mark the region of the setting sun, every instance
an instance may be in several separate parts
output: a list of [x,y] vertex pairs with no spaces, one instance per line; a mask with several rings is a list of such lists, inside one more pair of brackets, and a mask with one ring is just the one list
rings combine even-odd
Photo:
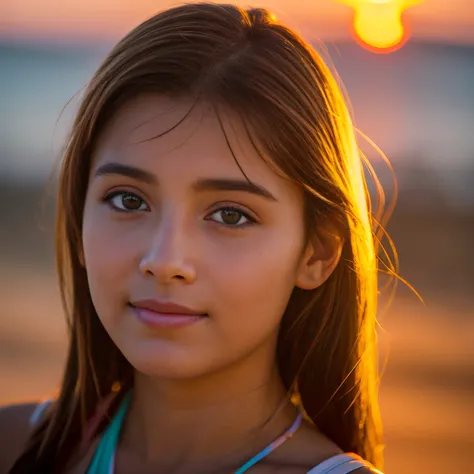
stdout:
[[402,20],[402,15],[406,9],[414,5],[422,2],[424,0],[337,0],[354,8],[354,18],[352,28],[358,42],[372,51],[385,53],[393,51],[400,48],[408,39],[409,33],[406,23]]

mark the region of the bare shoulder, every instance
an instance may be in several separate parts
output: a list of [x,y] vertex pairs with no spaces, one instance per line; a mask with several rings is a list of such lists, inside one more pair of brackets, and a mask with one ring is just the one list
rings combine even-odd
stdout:
[[[345,454],[333,441],[328,438],[314,426],[304,422],[294,437],[285,443],[266,458],[255,472],[261,474],[307,474],[312,471],[317,471],[321,464],[335,456]],[[358,468],[352,471],[355,474],[383,474],[374,468],[368,466]]]
[[325,436],[312,425],[304,421],[295,435],[267,457],[261,464],[258,472],[262,474],[272,473],[285,474],[305,474],[325,460],[342,452],[339,447]]
[[32,430],[30,423],[30,419],[39,403],[25,403],[0,407],[0,473],[7,472],[24,447]]

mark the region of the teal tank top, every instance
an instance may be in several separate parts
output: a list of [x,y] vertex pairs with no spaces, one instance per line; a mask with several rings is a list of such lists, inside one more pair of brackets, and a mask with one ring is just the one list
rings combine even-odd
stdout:
[[[115,453],[121,428],[131,399],[131,393],[125,394],[125,396],[117,412],[109,426],[103,435],[100,441],[91,463],[88,468],[87,474],[113,474],[115,467]],[[374,474],[382,474],[379,470],[375,469],[371,464],[359,457],[354,456],[348,453],[344,453],[330,457],[310,470],[307,474],[348,474],[361,468],[366,467]],[[268,446],[238,470],[235,474],[243,474],[250,468],[267,455],[287,438],[282,441],[273,443]],[[40,419],[45,410],[52,401],[49,400],[38,405],[31,416],[30,421],[30,425],[35,425]],[[300,415],[287,433],[293,434],[298,427],[302,417]]]
[[[127,393],[111,423],[103,435],[100,441],[92,461],[87,471],[87,474],[114,474],[115,454],[121,427],[129,405],[131,396],[130,392]],[[287,431],[287,432],[269,445],[238,469],[234,474],[243,474],[294,434],[301,422],[303,416],[300,411],[292,426]]]
[[115,453],[121,428],[130,402],[131,394],[127,392],[116,414],[101,439],[92,461],[87,471],[87,474],[113,474],[114,470]]

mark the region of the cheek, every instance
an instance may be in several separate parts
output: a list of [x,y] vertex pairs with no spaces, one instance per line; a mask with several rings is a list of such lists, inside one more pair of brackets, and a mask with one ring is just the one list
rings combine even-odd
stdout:
[[278,326],[294,287],[300,247],[298,235],[285,234],[277,233],[277,239],[269,235],[260,241],[249,239],[248,245],[233,254],[228,252],[223,252],[219,261],[214,261],[214,293],[224,309],[220,311],[226,316],[226,328],[231,332],[238,330],[239,335],[242,331],[261,334],[273,332]]
[[117,307],[126,296],[124,286],[130,277],[134,261],[132,253],[133,247],[126,245],[125,239],[120,237],[114,229],[112,223],[102,218],[100,213],[92,211],[88,212],[87,207],[84,216],[83,239],[84,258],[92,300],[101,319],[107,319],[117,312]]

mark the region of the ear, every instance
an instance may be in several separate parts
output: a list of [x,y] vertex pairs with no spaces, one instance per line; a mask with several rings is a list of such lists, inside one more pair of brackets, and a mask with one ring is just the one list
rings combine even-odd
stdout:
[[319,231],[318,235],[313,238],[306,248],[301,258],[297,274],[295,285],[301,289],[310,290],[314,289],[322,285],[330,276],[336,267],[340,260],[344,243],[344,239],[333,229],[326,228]]

